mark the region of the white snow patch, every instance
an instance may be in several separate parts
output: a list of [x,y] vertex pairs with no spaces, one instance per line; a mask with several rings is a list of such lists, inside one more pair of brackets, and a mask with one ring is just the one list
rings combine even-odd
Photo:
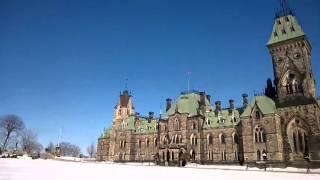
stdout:
[[[259,180],[276,180],[280,179],[301,180],[307,180],[320,179],[320,174],[290,173],[277,172],[251,171],[252,170],[246,171],[242,169],[228,170],[214,169],[214,167],[222,167],[220,166],[211,166],[211,168],[204,168],[209,166],[196,165],[198,166],[193,168],[191,164],[187,166],[190,168],[166,167],[155,166],[148,163],[143,165],[138,163],[125,163],[121,164],[105,162],[93,163],[94,162],[86,163],[51,160],[33,160],[11,159],[0,159],[0,180],[71,180],[75,179],[80,180],[104,180],[108,179],[111,180],[124,179],[131,180],[135,179],[142,180],[148,180],[152,179],[157,180],[164,180],[176,178],[183,180],[189,180],[194,179],[198,180],[215,179],[225,180],[229,179],[236,180],[243,179],[248,180],[252,179]],[[241,166],[235,166],[238,168],[244,168]],[[294,171],[295,168],[291,169]]]

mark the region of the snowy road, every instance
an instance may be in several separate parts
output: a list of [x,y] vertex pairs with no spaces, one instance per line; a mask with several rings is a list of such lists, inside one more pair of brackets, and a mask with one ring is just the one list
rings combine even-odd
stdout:
[[148,166],[118,165],[120,164],[90,163],[68,162],[49,160],[36,160],[0,159],[0,180],[83,180],[120,180],[124,179],[131,180],[152,180],[150,179],[159,180],[167,180],[175,178],[179,180],[187,180],[192,179],[203,180],[207,179],[218,180],[225,180],[229,179],[236,180],[243,179],[247,180],[251,179],[260,180],[275,180],[279,179],[302,180],[320,179],[320,175],[318,174],[287,173],[279,172],[269,172],[247,171],[227,170],[207,169],[185,168],[170,167]]

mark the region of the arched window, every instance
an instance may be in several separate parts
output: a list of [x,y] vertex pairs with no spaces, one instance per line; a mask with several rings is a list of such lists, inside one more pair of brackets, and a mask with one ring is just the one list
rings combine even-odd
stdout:
[[179,135],[179,143],[182,143],[182,137],[183,136]]
[[212,145],[213,143],[213,139],[211,135],[209,133],[207,136],[207,143],[208,145]]
[[238,144],[239,142],[237,133],[233,133],[233,142],[234,144]]
[[193,134],[191,134],[190,139],[190,144],[192,145],[196,145],[197,143],[197,139],[195,135]]
[[179,130],[180,128],[180,124],[178,118],[176,118],[175,121],[175,130]]
[[225,144],[225,138],[223,134],[220,134],[219,136],[220,144]]
[[197,123],[193,122],[192,127],[192,129],[196,129],[196,124]]
[[171,159],[174,160],[174,152],[172,150],[171,155]]
[[262,128],[258,126],[255,128],[254,136],[255,138],[255,142],[257,143],[261,143],[265,142],[265,134]]
[[284,88],[286,93],[289,94],[303,93],[302,83],[301,79],[301,75],[298,73],[292,70],[288,70],[283,77],[283,78],[281,82],[282,87]]
[[309,150],[308,145],[309,147],[308,141],[308,137],[306,129],[308,128],[308,125],[301,120],[297,119],[292,119],[288,124],[287,129],[287,133],[290,145],[293,153],[302,154],[308,154],[309,152]]
[[163,161],[165,161],[165,152],[163,150],[162,157]]
[[166,160],[169,161],[170,159],[170,153],[167,149],[167,156]]
[[141,140],[138,139],[138,147],[141,148]]
[[196,157],[195,152],[193,149],[191,149],[190,154],[191,160],[195,161]]
[[260,150],[257,150],[257,160],[260,161],[261,159],[261,154]]
[[258,121],[261,117],[261,115],[260,111],[256,110],[255,115],[255,117]]
[[158,145],[158,141],[157,138],[154,138],[154,145],[157,146]]
[[145,143],[146,143],[146,147],[149,147],[149,140],[150,139],[146,138]]

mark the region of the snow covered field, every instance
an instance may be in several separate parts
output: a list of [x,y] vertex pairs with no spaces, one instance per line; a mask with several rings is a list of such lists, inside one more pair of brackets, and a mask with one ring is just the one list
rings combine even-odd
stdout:
[[230,179],[237,180],[241,179],[270,180],[284,179],[299,180],[320,179],[320,174],[289,173],[279,172],[266,172],[256,169],[245,171],[242,167],[236,170],[228,170],[214,169],[214,167],[202,167],[200,166],[196,168],[189,166],[188,168],[168,167],[151,166],[141,165],[139,166],[131,164],[124,165],[120,164],[96,163],[70,162],[50,160],[38,160],[16,159],[0,159],[0,180],[87,180],[118,180],[122,179],[133,180],[145,180],[156,179],[167,180],[175,178],[181,180],[198,179],[196,180],[215,179],[223,180]]

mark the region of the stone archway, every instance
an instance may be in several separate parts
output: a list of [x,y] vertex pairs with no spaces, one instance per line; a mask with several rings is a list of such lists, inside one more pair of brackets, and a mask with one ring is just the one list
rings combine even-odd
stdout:
[[186,159],[187,155],[185,152],[187,152],[183,149],[180,149],[178,155],[178,164],[180,167],[184,167],[185,166],[187,162],[187,157]]
[[154,156],[154,160],[155,164],[159,164],[160,160],[160,156],[159,153],[156,153]]

